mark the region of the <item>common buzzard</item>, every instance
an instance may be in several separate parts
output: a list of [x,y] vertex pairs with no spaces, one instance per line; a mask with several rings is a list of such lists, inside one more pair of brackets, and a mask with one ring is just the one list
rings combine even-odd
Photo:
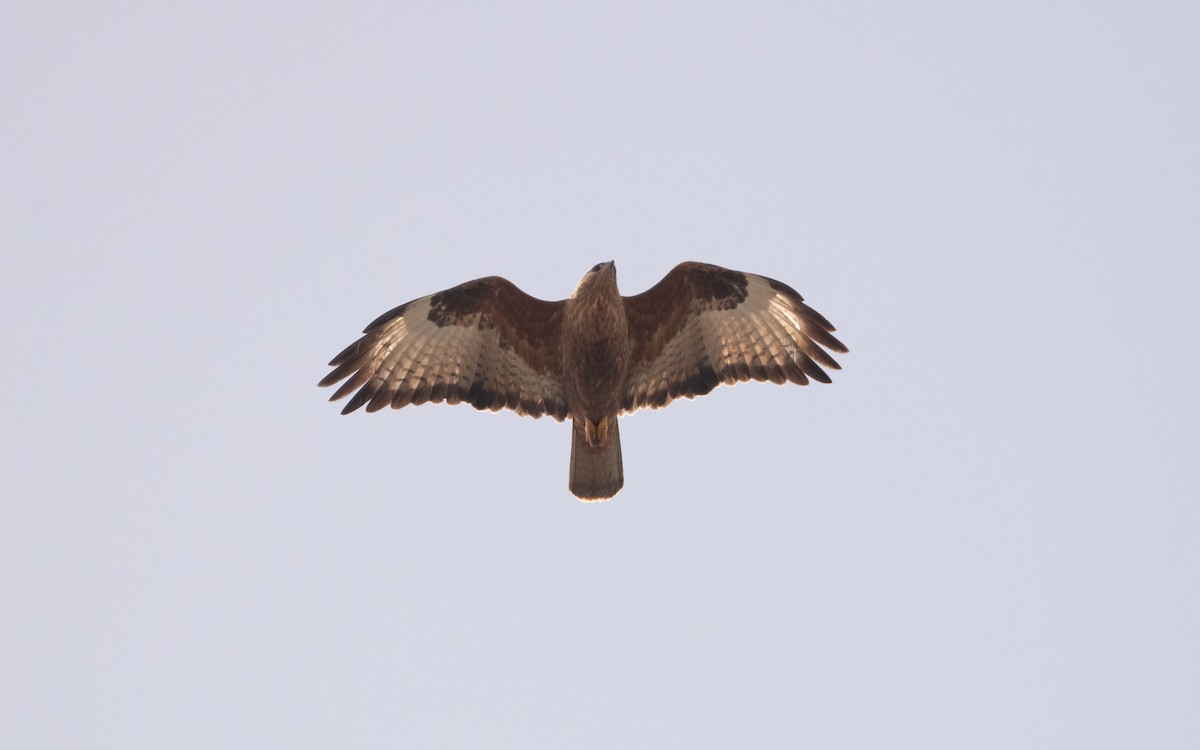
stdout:
[[369,324],[361,337],[329,362],[334,370],[318,383],[324,387],[345,380],[331,397],[332,402],[354,393],[342,411],[344,415],[364,406],[367,412],[429,402],[468,403],[480,410],[512,409],[519,414],[573,421],[569,487],[582,500],[603,500],[614,496],[624,485],[617,417],[641,408],[661,408],[677,397],[696,398],[721,385],[754,380],[805,385],[811,380],[831,382],[823,368],[841,369],[825,349],[846,353],[847,348],[830,333],[836,329],[787,285],[768,278],[696,262],[681,263],[648,291],[626,298],[617,290],[615,264],[607,261],[588,270],[568,300],[552,302],[531,297],[500,276],[485,277],[396,307]]

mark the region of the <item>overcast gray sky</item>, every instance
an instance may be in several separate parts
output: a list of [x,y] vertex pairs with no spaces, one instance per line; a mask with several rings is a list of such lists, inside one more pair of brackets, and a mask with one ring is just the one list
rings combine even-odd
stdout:
[[[1197,274],[1200,245],[1200,11],[1195,3],[638,3],[6,3],[0,34],[2,193],[3,498],[0,518],[0,746],[16,748],[641,747],[1004,748],[1200,747]],[[383,310],[475,277],[500,273],[537,297],[563,299],[591,264],[612,258],[625,294],[642,292],[682,259],[712,262],[785,280],[834,322],[851,350],[831,386],[743,385],[622,421],[627,487],[610,503],[585,506],[566,491],[569,427],[445,405],[342,418],[317,387],[327,361]]]

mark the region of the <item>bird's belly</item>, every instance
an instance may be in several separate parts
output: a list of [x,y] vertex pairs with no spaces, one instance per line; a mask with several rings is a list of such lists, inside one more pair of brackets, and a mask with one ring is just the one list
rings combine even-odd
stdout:
[[615,413],[619,406],[620,392],[624,382],[628,361],[628,354],[619,343],[609,340],[579,342],[573,349],[575,374],[574,380],[579,400],[589,414],[600,416]]

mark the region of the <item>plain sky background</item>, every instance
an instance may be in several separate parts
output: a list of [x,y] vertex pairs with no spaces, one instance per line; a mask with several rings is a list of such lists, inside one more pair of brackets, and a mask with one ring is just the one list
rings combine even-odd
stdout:
[[[1194,748],[1200,746],[1199,287],[1200,279],[1200,6],[1193,2],[641,3],[6,3],[0,25],[3,461],[0,531],[0,745],[7,748],[784,747],[847,748]],[[500,273],[539,298],[563,299],[590,265],[615,258],[623,292],[643,292],[682,259],[712,262],[785,280],[835,323],[850,349],[832,386],[743,385],[622,421],[627,487],[609,504],[583,505],[566,491],[569,429],[558,423],[437,405],[342,418],[317,387],[327,361],[383,310],[475,277]]]

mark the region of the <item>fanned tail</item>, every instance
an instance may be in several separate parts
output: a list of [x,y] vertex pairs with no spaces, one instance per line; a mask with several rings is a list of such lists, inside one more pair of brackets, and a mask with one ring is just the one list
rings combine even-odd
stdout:
[[586,441],[582,418],[573,421],[573,438],[571,456],[569,487],[572,493],[584,501],[606,500],[614,496],[623,486],[623,467],[617,419],[613,418],[610,423],[607,444],[600,448],[590,447]]

